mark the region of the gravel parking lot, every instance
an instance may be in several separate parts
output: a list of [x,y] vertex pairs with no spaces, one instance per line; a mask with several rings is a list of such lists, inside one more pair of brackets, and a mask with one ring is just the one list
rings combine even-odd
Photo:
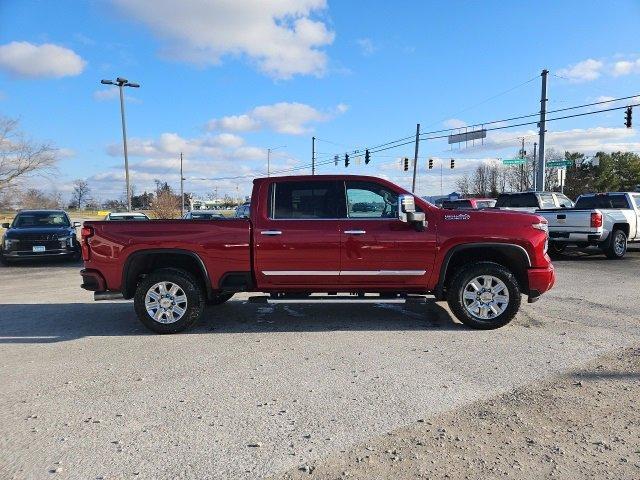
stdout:
[[639,292],[640,250],[634,246],[623,261],[610,261],[599,255],[576,253],[555,262],[558,275],[557,287],[535,304],[526,305],[513,323],[499,331],[471,331],[454,322],[446,306],[428,300],[404,304],[264,305],[247,302],[248,294],[237,295],[225,305],[208,308],[204,321],[195,329],[182,335],[160,336],[148,333],[139,323],[129,302],[93,302],[91,294],[80,289],[79,264],[65,263],[19,265],[0,268],[0,336],[2,396],[0,400],[0,477],[5,478],[258,478],[281,475],[361,445],[388,433],[481,400],[490,400],[524,386],[537,384],[577,369],[601,355],[640,344]]

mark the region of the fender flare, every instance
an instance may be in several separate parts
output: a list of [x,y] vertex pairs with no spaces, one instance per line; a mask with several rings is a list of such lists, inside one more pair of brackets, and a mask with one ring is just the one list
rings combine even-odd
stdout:
[[527,267],[531,267],[531,259],[528,253],[524,247],[513,243],[493,242],[475,242],[456,245],[448,250],[442,263],[439,274],[438,282],[435,289],[435,296],[438,301],[444,299],[444,284],[449,264],[453,255],[461,251],[477,248],[483,248],[487,247],[494,248],[516,252],[524,261]]
[[121,288],[124,298],[132,298],[134,292],[130,292],[128,286],[128,280],[130,268],[134,260],[147,255],[160,254],[174,254],[187,256],[193,258],[197,263],[205,281],[205,286],[207,298],[211,298],[212,294],[212,289],[210,276],[204,263],[200,256],[196,253],[188,250],[171,248],[155,248],[153,249],[143,249],[135,251],[128,255],[125,261],[122,273]]

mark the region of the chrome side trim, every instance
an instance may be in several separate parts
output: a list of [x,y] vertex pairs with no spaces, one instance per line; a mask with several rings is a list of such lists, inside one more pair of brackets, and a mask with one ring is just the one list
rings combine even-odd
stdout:
[[267,276],[420,276],[425,275],[426,270],[383,270],[361,271],[326,271],[262,271],[263,274]]
[[345,234],[358,235],[366,234],[366,231],[364,230],[345,230],[344,232]]
[[282,231],[276,230],[264,230],[260,232],[263,235],[267,235],[272,236],[281,235],[282,233]]
[[427,270],[380,270],[376,271],[341,271],[339,276],[421,276],[425,274]]
[[263,274],[267,276],[340,276],[340,271],[286,271],[262,271]]

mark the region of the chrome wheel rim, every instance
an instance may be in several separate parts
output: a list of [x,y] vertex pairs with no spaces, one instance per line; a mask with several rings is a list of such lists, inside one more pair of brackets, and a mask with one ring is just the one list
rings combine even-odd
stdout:
[[467,312],[475,318],[481,320],[491,320],[496,318],[502,314],[508,306],[509,302],[509,292],[505,283],[497,277],[490,275],[481,275],[471,279],[466,285],[462,292],[462,301]]
[[178,284],[171,282],[164,281],[157,283],[150,287],[145,296],[145,308],[150,317],[155,321],[164,324],[169,324],[177,322],[185,315],[187,308],[187,297],[185,292]]
[[622,232],[618,232],[614,240],[614,249],[615,253],[619,256],[624,254],[626,247],[626,241],[625,236]]

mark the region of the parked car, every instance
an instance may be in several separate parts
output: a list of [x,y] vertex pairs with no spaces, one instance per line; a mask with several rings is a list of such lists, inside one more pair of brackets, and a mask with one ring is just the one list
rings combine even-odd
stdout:
[[183,219],[198,220],[208,220],[213,219],[226,218],[220,213],[215,211],[207,210],[194,210],[188,212],[184,214]]
[[475,209],[490,208],[494,207],[496,203],[496,199],[478,198],[469,198],[467,199],[445,200],[442,204],[442,208],[447,209]]
[[237,207],[234,216],[234,218],[249,218],[251,204],[248,202]]
[[507,192],[499,194],[495,206],[497,208],[534,212],[539,209],[555,209],[572,208],[575,204],[565,195],[558,192],[532,192],[517,192],[511,193]]
[[145,214],[141,212],[110,212],[105,216],[104,221],[144,221],[149,220],[149,217]]
[[[355,300],[367,292],[396,297],[412,294],[433,294],[438,301],[446,300],[457,318],[470,327],[481,329],[498,328],[508,323],[518,311],[523,293],[533,302],[554,285],[554,269],[546,252],[548,238],[546,221],[537,215],[491,209],[459,212],[438,209],[388,181],[376,177],[332,175],[327,176],[270,177],[254,180],[250,219],[235,219],[190,225],[180,220],[161,220],[142,225],[113,222],[86,222],[82,230],[82,249],[85,267],[81,272],[84,289],[94,291],[95,299],[134,298],[134,309],[143,324],[157,333],[174,333],[192,326],[202,314],[205,303],[222,304],[238,291],[267,292],[279,302],[313,292],[341,292],[355,294]],[[352,204],[364,201],[384,205],[376,219],[367,213],[353,212]]]
[[80,222],[71,222],[67,213],[60,210],[23,210],[18,212],[11,223],[3,223],[2,227],[6,229],[2,241],[0,253],[0,260],[6,264],[13,261],[38,258],[52,258],[57,257],[79,259],[80,255],[80,247],[76,234],[76,227],[81,226]]
[[627,250],[627,242],[640,242],[640,193],[628,192],[611,192],[607,193],[587,194],[579,196],[573,209],[558,211],[537,212],[548,220],[550,233],[550,248],[553,253],[561,253],[567,245],[573,244],[583,248],[592,245],[599,246],[609,259],[618,259],[623,258]]

